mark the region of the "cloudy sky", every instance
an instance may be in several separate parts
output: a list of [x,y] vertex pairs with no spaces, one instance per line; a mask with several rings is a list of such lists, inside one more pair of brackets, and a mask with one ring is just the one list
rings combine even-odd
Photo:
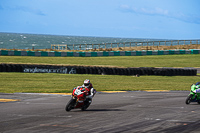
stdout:
[[143,38],[166,39],[200,39],[200,0],[0,0],[0,32],[28,33],[41,34],[63,35],[82,36],[112,37],[135,38]]

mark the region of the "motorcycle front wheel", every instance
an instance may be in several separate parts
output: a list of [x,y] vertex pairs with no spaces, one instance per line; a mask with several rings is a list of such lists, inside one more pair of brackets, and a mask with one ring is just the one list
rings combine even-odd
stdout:
[[187,104],[190,104],[191,101],[193,96],[191,93],[189,96],[188,94],[188,98],[187,96],[185,103]]
[[69,111],[73,108],[74,104],[74,99],[71,99],[67,104],[65,110],[68,111]]

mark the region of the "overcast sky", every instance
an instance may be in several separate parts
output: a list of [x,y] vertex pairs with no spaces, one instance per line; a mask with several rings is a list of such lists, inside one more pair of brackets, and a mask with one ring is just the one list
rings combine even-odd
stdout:
[[143,38],[166,39],[200,39],[200,0],[0,0],[0,32],[28,33],[41,34],[63,35],[82,36],[111,37],[134,38]]

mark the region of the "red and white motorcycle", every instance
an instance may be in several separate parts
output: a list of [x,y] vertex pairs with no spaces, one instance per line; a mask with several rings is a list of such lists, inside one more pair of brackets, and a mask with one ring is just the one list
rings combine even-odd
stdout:
[[87,109],[90,105],[92,101],[91,100],[87,100],[86,97],[87,96],[89,95],[89,90],[86,88],[82,86],[77,86],[79,87],[74,88],[72,93],[72,97],[68,103],[67,104],[65,110],[67,111],[71,111],[69,110],[79,108],[83,111]]

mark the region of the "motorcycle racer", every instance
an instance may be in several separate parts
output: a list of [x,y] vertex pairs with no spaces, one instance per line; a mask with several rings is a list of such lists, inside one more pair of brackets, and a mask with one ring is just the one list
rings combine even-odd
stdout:
[[94,98],[95,92],[97,90],[94,89],[92,84],[89,79],[85,79],[87,80],[84,80],[84,84],[82,86],[86,88],[88,90],[89,94],[90,95],[86,96],[86,99],[91,100],[92,100],[93,96]]
[[196,103],[200,104],[200,82],[195,83],[197,84],[192,84],[191,86],[190,93],[187,97],[185,102],[186,104],[190,104],[190,102],[198,102]]
[[191,87],[192,89],[192,87],[195,88],[193,92],[196,93],[200,93],[200,82],[196,82],[198,83],[192,85]]
[[86,97],[85,103],[87,107],[88,106],[91,104],[92,100],[92,99],[94,96],[96,92],[96,90],[94,89],[92,84],[89,79],[85,79],[87,80],[84,80],[84,85],[83,83],[82,87],[86,87],[85,88],[89,93]]

